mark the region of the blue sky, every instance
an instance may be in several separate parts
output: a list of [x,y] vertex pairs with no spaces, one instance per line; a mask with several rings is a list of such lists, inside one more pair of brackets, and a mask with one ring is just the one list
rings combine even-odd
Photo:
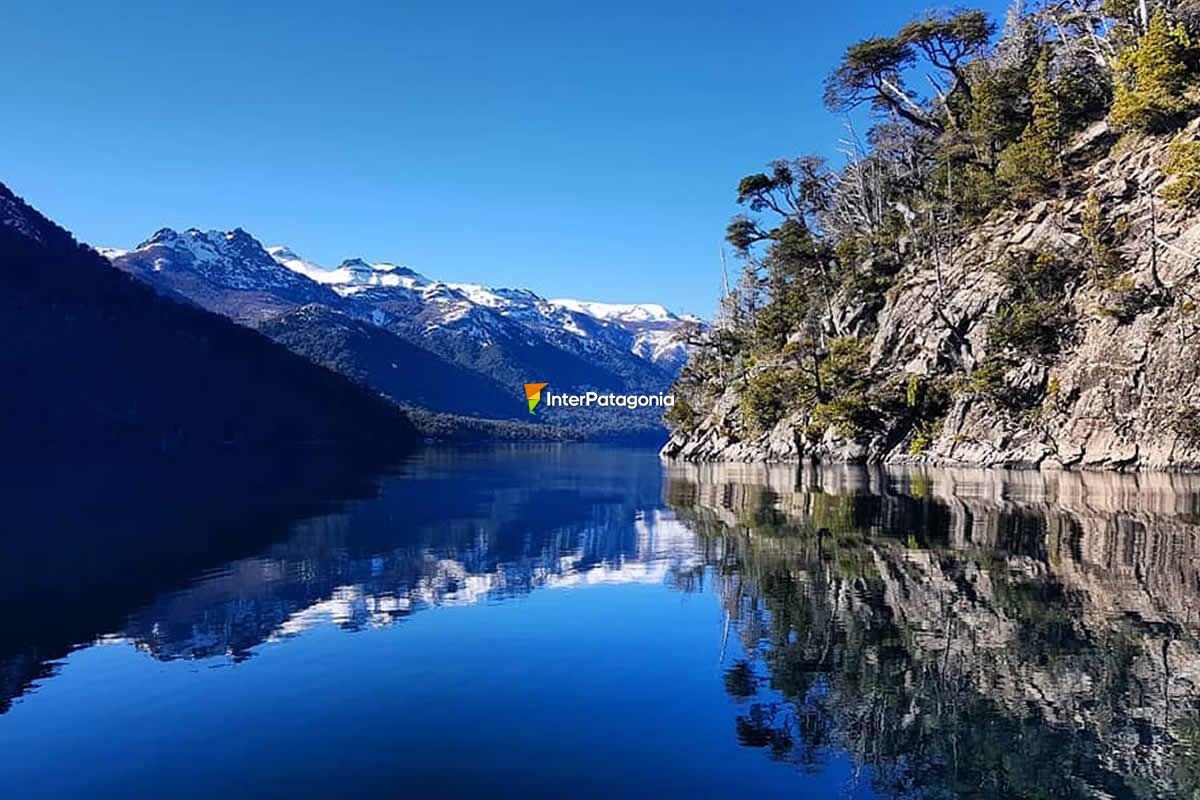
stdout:
[[[745,3],[629,1],[374,3],[52,3],[8,0],[0,33],[0,70],[8,77],[0,94],[0,180],[90,244],[128,247],[160,227],[245,228],[268,244],[286,244],[308,259],[331,266],[351,256],[405,263],[435,278],[531,288],[541,294],[618,302],[649,301],[708,317],[719,295],[719,254],[738,179],[773,159],[813,151],[834,156],[842,122],[820,106],[821,82],[847,43],[888,32],[925,10],[925,4],[876,1]],[[1001,14],[1004,2],[975,3]]]

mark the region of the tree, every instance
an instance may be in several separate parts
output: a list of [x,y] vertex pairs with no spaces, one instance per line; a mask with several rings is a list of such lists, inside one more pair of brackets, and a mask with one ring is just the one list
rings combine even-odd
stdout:
[[1032,118],[1017,141],[1002,151],[997,169],[997,178],[1010,188],[1014,199],[1023,200],[1041,197],[1048,193],[1058,181],[1061,172],[1060,157],[1063,133],[1062,112],[1050,78],[1050,52],[1048,48],[1042,51],[1029,83],[1029,94],[1032,105]]
[[[806,156],[797,159],[772,162],[769,173],[755,173],[742,178],[737,188],[737,203],[759,214],[767,214],[769,222],[757,217],[738,215],[729,224],[725,235],[737,254],[747,262],[745,282],[753,282],[765,290],[766,302],[760,307],[754,320],[757,340],[766,349],[781,348],[788,336],[799,328],[813,328],[812,321],[822,313],[830,311],[836,286],[830,271],[830,254],[827,246],[814,232],[818,230],[820,217],[831,207],[833,178],[819,157]],[[761,252],[755,251],[759,244],[765,245]]]
[[[869,102],[875,109],[892,112],[925,131],[940,135],[945,129],[945,118],[955,127],[960,123],[964,108],[969,107],[972,92],[967,65],[986,50],[995,28],[984,12],[971,10],[948,16],[934,14],[905,25],[896,36],[866,39],[848,48],[841,63],[826,80],[824,99],[831,111],[844,112]],[[918,65],[918,56],[936,72],[927,76],[938,98],[938,107],[933,109],[905,85],[903,76],[906,71]]]
[[1164,10],[1160,8],[1150,19],[1146,32],[1138,39],[1137,44],[1122,51],[1117,58],[1112,120],[1116,125],[1151,132],[1169,131],[1190,108],[1183,93],[1189,73],[1188,60],[1191,43],[1182,25],[1171,25]]
[[939,134],[944,128],[905,87],[901,72],[915,63],[915,55],[910,44],[895,37],[879,37],[861,41],[847,49],[842,62],[828,77],[825,84],[824,103],[833,111],[843,113],[869,102],[874,109],[894,112],[919,128]]
[[1163,173],[1172,179],[1162,190],[1163,196],[1170,202],[1183,207],[1194,208],[1200,205],[1200,142],[1192,140],[1176,140],[1171,143],[1168,150],[1168,157],[1163,166]]
[[983,11],[970,10],[946,17],[934,14],[905,25],[899,33],[899,40],[919,50],[930,64],[948,75],[947,81],[930,76],[941,103],[951,121],[956,127],[959,123],[959,99],[969,104],[972,98],[971,84],[965,67],[968,61],[984,52],[996,28]]
[[785,218],[797,218],[812,228],[819,214],[828,209],[830,201],[831,176],[823,160],[817,156],[805,156],[791,160],[778,160],[771,163],[772,174],[758,173],[745,177],[739,182],[737,200],[738,205],[748,205],[752,211],[758,212],[770,210]]

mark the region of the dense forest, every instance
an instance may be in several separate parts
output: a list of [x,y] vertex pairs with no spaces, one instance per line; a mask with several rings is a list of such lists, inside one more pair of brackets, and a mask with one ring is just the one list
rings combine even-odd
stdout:
[[[1015,3],[1003,21],[969,9],[921,16],[892,33],[851,44],[825,80],[824,105],[845,118],[844,165],[836,169],[812,154],[778,161],[738,182],[735,200],[743,209],[728,225],[725,238],[743,267],[740,277],[730,277],[713,330],[694,336],[692,356],[675,389],[680,400],[667,416],[675,434],[668,453],[703,458],[736,452],[739,458],[832,452],[831,442],[871,442],[857,449],[840,444],[839,453],[881,458],[920,457],[938,443],[943,454],[975,433],[969,426],[945,427],[946,416],[988,418],[974,429],[1044,430],[1034,452],[1069,463],[1057,431],[1076,423],[1071,405],[1086,406],[1093,379],[1069,364],[1088,347],[1120,350],[1122,331],[1184,326],[1200,291],[1189,292],[1199,258],[1165,232],[1200,207],[1200,142],[1190,121],[1200,109],[1200,3],[1176,0],[1048,0],[1030,7]],[[1160,401],[1143,421],[1175,437],[1157,458],[1168,463],[1200,437],[1199,412],[1179,397],[1167,409]],[[992,442],[959,460],[1015,460]],[[982,232],[1017,244],[983,256]],[[1115,368],[1103,381],[1139,383],[1132,370]],[[1103,457],[1118,463],[1117,444],[1108,444]],[[1025,223],[1051,234],[1029,238]],[[1179,359],[1191,333],[1180,337]],[[783,436],[786,446],[763,444]]]

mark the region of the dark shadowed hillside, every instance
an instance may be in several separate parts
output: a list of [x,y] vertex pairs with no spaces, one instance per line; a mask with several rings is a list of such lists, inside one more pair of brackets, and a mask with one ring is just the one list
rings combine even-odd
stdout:
[[514,397],[521,389],[518,381],[506,390],[494,380],[443,359],[395,334],[321,305],[307,305],[266,321],[260,329],[263,334],[314,361],[370,385],[398,402],[454,413],[475,416],[481,413],[498,418],[513,418],[525,409]]
[[104,461],[161,453],[223,452],[247,459],[254,452],[331,451],[375,464],[390,460],[415,442],[414,429],[402,411],[376,393],[292,353],[263,336],[219,316],[168,300],[124,273],[29,206],[0,183],[0,273],[5,289],[0,295],[0,368],[6,376],[5,413],[0,416],[0,448],[7,456],[53,463],[63,460]]

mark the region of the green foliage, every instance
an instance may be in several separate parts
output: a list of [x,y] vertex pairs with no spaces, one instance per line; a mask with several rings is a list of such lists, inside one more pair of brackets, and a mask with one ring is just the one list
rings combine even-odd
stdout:
[[1158,301],[1147,287],[1137,284],[1131,275],[1123,275],[1117,278],[1105,282],[1107,291],[1105,304],[1097,308],[1100,314],[1114,319],[1121,324],[1129,324],[1141,314],[1158,305]]
[[847,49],[842,62],[825,81],[824,102],[831,110],[842,113],[869,102],[876,110],[891,110],[908,118],[910,122],[926,127],[931,124],[927,119],[907,107],[898,94],[905,90],[899,75],[915,61],[915,55],[911,46],[895,37],[877,37],[858,42]]
[[1094,191],[1089,193],[1081,217],[1081,231],[1086,243],[1089,270],[1096,279],[1105,280],[1125,269],[1124,259],[1116,248],[1116,243],[1125,237],[1128,225],[1124,219],[1111,223],[1105,217],[1097,193]]
[[943,149],[938,165],[932,170],[928,190],[931,199],[953,209],[956,218],[965,223],[981,220],[1002,201],[1004,194],[1003,187],[991,171],[969,157],[964,158],[961,153],[955,154]]
[[853,337],[837,337],[828,342],[828,354],[820,366],[821,390],[826,394],[838,394],[850,392],[861,392],[865,386],[868,378],[869,342]]
[[996,172],[997,179],[1008,189],[1012,198],[1019,201],[1039,198],[1049,194],[1060,179],[1061,167],[1059,156],[1062,147],[1063,129],[1062,111],[1050,81],[1050,50],[1043,50],[1030,79],[1028,88],[1032,109],[1031,120],[1017,140],[1000,154]]
[[1069,282],[1075,277],[1076,267],[1051,253],[1034,253],[1012,254],[999,266],[999,272],[1008,287],[1021,298],[1036,299],[1053,299],[1062,297],[1065,293]]
[[980,362],[972,371],[970,377],[971,381],[970,386],[973,391],[983,394],[996,394],[1006,385],[1005,374],[1011,367],[1011,363],[997,358],[991,358]]
[[1019,362],[1010,356],[1000,354],[989,356],[977,364],[970,375],[969,390],[979,397],[1011,411],[1029,411],[1038,409],[1045,396],[1041,387],[1022,387],[1010,382],[1009,375],[1019,367]]
[[1057,375],[1050,377],[1047,383],[1045,398],[1042,404],[1042,411],[1052,412],[1059,409],[1062,398],[1062,391],[1061,380]]
[[664,421],[675,431],[681,430],[686,431],[693,429],[697,420],[698,414],[690,402],[685,398],[677,398],[675,404],[666,410],[663,417]]
[[1193,46],[1183,26],[1171,24],[1161,7],[1153,15],[1146,31],[1135,44],[1121,52],[1117,57],[1112,118],[1115,125],[1150,132],[1161,132],[1174,128],[1189,110],[1190,104],[1184,95]]
[[1049,355],[1059,352],[1063,341],[1074,326],[1075,318],[1063,299],[1069,284],[1075,276],[1073,266],[1049,253],[1033,255],[1012,255],[1001,266],[1000,273],[1010,291],[1009,298],[1001,305],[989,331],[989,342],[996,347],[1015,351],[1022,355]]
[[869,342],[853,337],[839,337],[829,341],[827,354],[819,368],[819,401],[812,407],[807,434],[811,438],[817,438],[832,426],[841,436],[851,437],[869,428],[877,416],[869,401],[867,389],[869,381],[868,365],[869,359]]
[[816,329],[819,316],[828,311],[837,282],[830,244],[813,233],[816,219],[829,208],[831,176],[820,157],[809,156],[772,162],[770,174],[759,173],[743,177],[738,186],[736,202],[765,217],[736,216],[727,227],[726,238],[746,264],[743,280],[745,291],[739,299],[749,303],[746,325],[754,348],[764,354],[778,353],[793,332]]
[[952,401],[953,391],[946,378],[933,378],[923,375],[913,374],[908,377],[905,387],[905,405],[912,423],[912,437],[909,443],[909,454],[916,455],[925,452],[935,439]]
[[1111,73],[1091,57],[1079,52],[1056,57],[1054,65],[1055,78],[1053,84],[1063,126],[1066,131],[1076,130],[1088,123],[1105,115],[1111,106],[1113,90]]
[[758,372],[749,378],[741,399],[741,410],[743,423],[750,432],[756,434],[768,431],[780,421],[793,406],[799,389],[804,383],[802,376],[794,370],[766,369]]
[[915,427],[913,435],[909,445],[909,453],[912,455],[919,455],[925,452],[931,445],[936,435],[936,425],[927,421],[920,421]]
[[1019,64],[1014,67],[991,69],[985,62],[974,65],[979,76],[974,81],[973,100],[968,126],[978,162],[990,173],[995,169],[998,155],[1006,145],[1015,141],[1023,131],[1028,121],[1027,100],[1027,73]]
[[916,408],[919,404],[924,393],[924,383],[923,376],[916,374],[909,376],[906,388],[906,399],[907,405],[911,408]]
[[583,431],[569,428],[494,419],[486,419],[434,412],[407,406],[406,411],[423,438],[442,443],[478,443],[503,441],[508,442],[547,442],[583,440],[587,434]]
[[1024,354],[1052,354],[1059,351],[1063,330],[1074,324],[1074,319],[1059,300],[1031,300],[1006,305],[1000,312],[989,330],[989,342],[998,347],[1012,349]]
[[856,436],[869,428],[876,416],[864,393],[860,392],[846,393],[816,404],[812,410],[806,434],[811,439],[816,439],[831,427],[840,435],[847,438]]
[[875,236],[849,236],[838,241],[833,252],[841,279],[841,288],[847,298],[860,301],[869,306],[881,305],[887,291],[894,283],[894,279],[901,266],[897,253],[896,237],[889,232],[880,231]]
[[978,10],[964,10],[948,15],[934,13],[909,23],[900,30],[897,38],[922,54],[929,65],[948,74],[945,79],[946,88],[939,92],[943,108],[955,129],[962,125],[963,105],[969,105],[972,97],[972,89],[967,67],[972,59],[985,51],[996,28],[985,12]]
[[771,163],[771,174],[759,173],[744,177],[739,183],[737,194],[737,204],[748,206],[754,213],[770,210],[786,218],[803,209],[804,213],[817,213],[828,205],[829,175],[821,158],[811,155],[789,160],[778,160]]
[[[844,112],[868,103],[875,109],[900,118],[922,130],[940,134],[945,128],[939,111],[948,115],[956,126],[961,123],[959,110],[964,99],[969,100],[971,92],[967,70],[969,63],[986,49],[995,27],[983,11],[969,10],[947,16],[934,14],[905,25],[895,36],[872,38],[858,42],[847,49],[842,61],[826,80],[824,99],[831,111]],[[940,109],[934,110],[906,86],[903,79],[904,73],[917,62],[919,56],[933,70],[941,73]]]
[[900,40],[921,49],[933,64],[956,64],[964,58],[983,49],[995,31],[995,25],[982,10],[966,10],[950,16],[931,15],[904,25],[899,34]]
[[1169,145],[1167,158],[1163,166],[1163,173],[1172,179],[1162,190],[1163,197],[1175,205],[1187,208],[1200,208],[1200,141],[1177,139]]

